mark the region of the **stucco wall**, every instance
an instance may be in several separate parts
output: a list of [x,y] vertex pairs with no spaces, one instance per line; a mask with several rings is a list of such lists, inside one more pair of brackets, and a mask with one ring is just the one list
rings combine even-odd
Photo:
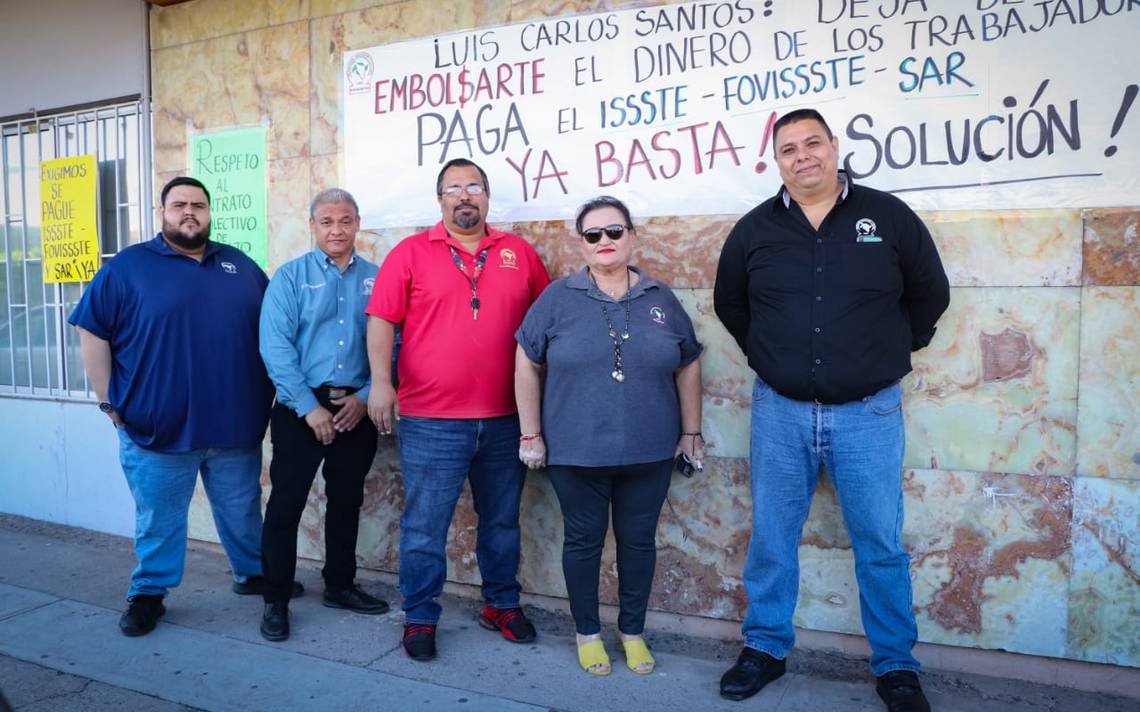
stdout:
[[[1140,667],[1140,358],[1140,239],[1136,234],[1140,209],[1127,209],[941,212],[925,214],[952,280],[952,304],[932,345],[917,355],[914,373],[904,381],[908,435],[905,540],[913,555],[914,590],[921,640]],[[343,51],[465,28],[503,24],[541,16],[654,3],[493,1],[475,2],[312,0],[286,3],[197,0],[151,13],[157,183],[186,170],[186,131],[263,123],[268,126],[270,270],[310,248],[305,208],[314,191],[339,183],[344,147],[339,125],[339,73]],[[746,602],[740,579],[748,539],[747,432],[751,373],[710,307],[718,251],[736,216],[647,220],[637,263],[673,286],[693,317],[707,350],[703,358],[706,432],[712,456],[704,474],[690,481],[675,479],[659,528],[659,563],[652,607],[684,614],[739,620]],[[796,625],[819,630],[861,633],[851,553],[831,487],[825,481],[817,495],[801,549],[802,578]],[[524,494],[522,584],[527,591],[562,596],[560,512],[546,476],[532,475]],[[358,555],[365,566],[395,571],[401,491],[397,454],[389,445],[380,451],[368,482]],[[578,266],[563,221],[505,225],[532,240],[555,277]],[[476,519],[465,497],[455,519],[449,551],[449,577],[457,582],[478,581],[472,552]],[[318,482],[303,522],[302,556],[321,557],[323,502]],[[416,226],[360,235],[357,249],[377,261]],[[196,499],[193,530],[196,537],[214,538],[206,507]],[[612,548],[607,550],[602,583],[606,600],[616,595]]]

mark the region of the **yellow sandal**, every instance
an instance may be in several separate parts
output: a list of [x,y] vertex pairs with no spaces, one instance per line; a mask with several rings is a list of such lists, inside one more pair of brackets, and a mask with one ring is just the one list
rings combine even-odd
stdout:
[[655,660],[651,654],[643,638],[638,637],[622,641],[622,646],[626,656],[627,667],[635,673],[644,675],[651,674],[655,667]]
[[579,663],[582,669],[594,675],[601,676],[609,675],[611,668],[610,660],[606,652],[603,641],[599,639],[594,639],[577,647]]

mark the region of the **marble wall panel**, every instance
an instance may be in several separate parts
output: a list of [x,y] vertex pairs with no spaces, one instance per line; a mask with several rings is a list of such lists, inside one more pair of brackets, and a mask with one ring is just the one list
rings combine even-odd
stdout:
[[1140,220],[1140,208],[1120,208],[1091,209],[1084,211],[1084,283],[1088,285],[1117,286],[1140,285],[1140,236],[1137,231]]
[[1078,474],[1083,475],[1140,480],[1140,356],[1140,287],[1087,287],[1082,293],[1080,388],[1078,404]]
[[150,11],[150,41],[152,50],[175,46],[271,26],[293,22],[306,18],[310,12],[310,0],[244,0],[240,3],[229,0],[196,0],[195,2],[165,7],[151,6]]
[[953,288],[950,308],[941,320],[933,343],[913,356],[914,372],[903,381],[908,439],[906,465],[913,467],[1062,475],[1073,474],[1076,464],[1076,413],[1080,296],[1077,288]]
[[905,542],[911,553],[915,604],[921,640],[952,645],[1003,649],[1041,655],[1064,656],[1066,635],[1067,582],[1075,558],[1069,547],[1073,504],[1072,479],[1061,477],[925,470],[907,472]]
[[305,157],[270,161],[267,166],[268,194],[269,262],[267,271],[270,275],[283,264],[311,250],[315,244],[308,223],[308,211],[311,198],[310,187],[311,183],[309,173],[310,163]]
[[1082,222],[1080,210],[976,211],[942,211],[926,212],[921,215],[933,236],[952,286],[1078,286],[1081,280]]
[[[751,503],[748,462],[742,459],[714,457],[706,459],[704,471],[688,479],[675,474],[660,519],[657,533],[658,553],[656,573],[650,604],[651,608],[717,618],[741,619],[748,602],[741,579],[751,528]],[[611,583],[616,592],[616,576]]]
[[1077,477],[1075,481],[1072,532],[1074,568],[1069,589],[1067,656],[1102,663],[1140,667],[1140,528],[1140,482]]
[[398,450],[394,436],[380,436],[380,443],[370,472],[365,482],[357,547],[357,559],[361,566],[393,572],[398,570],[399,532],[399,523],[404,501],[403,483],[400,474]]
[[152,52],[152,80],[154,107],[154,162],[157,171],[183,170],[187,163],[187,136],[189,132],[258,125],[267,126],[267,160],[305,156],[309,153],[309,119],[308,22],[295,22]]
[[713,310],[712,289],[676,289],[675,293],[693,321],[698,339],[704,347],[701,360],[703,394],[702,403],[702,431],[705,437],[707,453],[711,456],[730,458],[743,458],[748,456],[750,429],[750,408],[754,373],[747,364],[742,351],[717,318]]

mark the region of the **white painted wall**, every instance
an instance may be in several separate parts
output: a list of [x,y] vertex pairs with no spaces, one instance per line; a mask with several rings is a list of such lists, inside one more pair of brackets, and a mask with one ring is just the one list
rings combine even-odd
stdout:
[[0,118],[143,93],[146,52],[147,48],[146,7],[143,0],[3,0],[0,4]]
[[50,401],[0,397],[0,489],[0,512],[127,536],[134,534],[134,504],[119,465],[118,440],[107,417],[99,412],[94,403]]

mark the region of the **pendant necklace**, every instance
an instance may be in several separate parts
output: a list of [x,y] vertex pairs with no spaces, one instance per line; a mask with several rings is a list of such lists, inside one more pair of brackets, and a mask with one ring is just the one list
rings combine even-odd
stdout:
[[[601,304],[604,319],[607,325],[608,333],[614,347],[614,368],[610,375],[618,383],[624,382],[625,378],[622,357],[622,344],[630,338],[629,330],[630,324],[629,299],[622,299],[624,310],[624,321],[623,328],[619,335],[610,316],[604,299]],[[631,286],[631,278],[629,268],[626,269],[627,283],[626,297],[628,296]],[[589,272],[590,279],[598,289],[604,293],[593,274]]]

